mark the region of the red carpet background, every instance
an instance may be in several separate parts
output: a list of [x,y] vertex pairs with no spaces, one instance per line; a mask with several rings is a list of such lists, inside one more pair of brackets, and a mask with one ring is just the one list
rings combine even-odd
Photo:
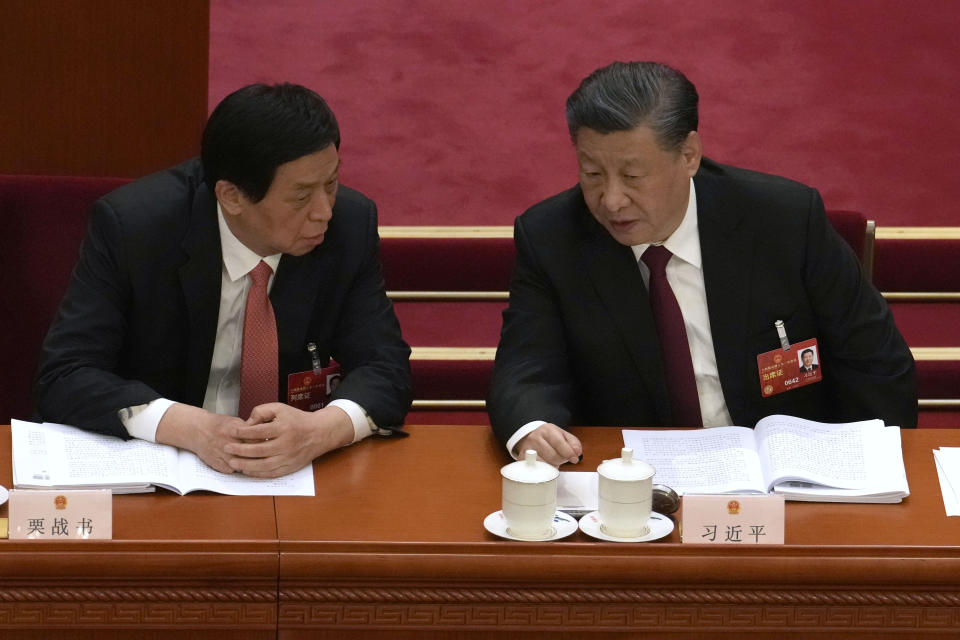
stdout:
[[572,184],[577,176],[564,121],[564,100],[584,75],[613,60],[654,59],[679,67],[696,84],[701,96],[701,129],[707,155],[719,161],[789,176],[820,188],[828,207],[861,210],[882,225],[959,225],[955,198],[960,189],[960,119],[955,115],[960,99],[960,5],[947,1],[853,1],[705,0],[659,1],[355,0],[351,2],[211,0],[209,106],[231,91],[253,81],[292,81],[311,86],[329,100],[341,123],[344,181],[374,198],[380,206],[382,224],[508,224],[527,206]]

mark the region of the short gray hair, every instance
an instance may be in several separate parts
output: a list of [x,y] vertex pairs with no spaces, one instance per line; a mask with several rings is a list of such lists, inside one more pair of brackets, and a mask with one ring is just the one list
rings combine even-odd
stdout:
[[656,62],[616,62],[592,72],[566,100],[566,114],[569,132],[575,143],[578,130],[585,127],[603,133],[631,130],[641,125],[649,126],[654,132],[661,147],[667,150],[677,150],[691,131],[696,131],[698,126],[698,95],[695,87],[680,71]]

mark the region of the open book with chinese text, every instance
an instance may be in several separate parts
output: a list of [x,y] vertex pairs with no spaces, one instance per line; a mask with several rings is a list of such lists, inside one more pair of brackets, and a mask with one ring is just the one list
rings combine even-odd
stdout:
[[653,482],[667,485],[682,493],[775,493],[784,495],[786,499],[825,502],[900,502],[909,492],[903,460],[899,427],[887,427],[879,420],[839,424],[821,423],[783,415],[773,415],[760,420],[754,429],[742,427],[717,427],[693,430],[623,430],[625,445],[634,449],[634,456],[651,464],[657,470]]
[[221,474],[203,463],[194,453],[167,445],[134,439],[125,441],[116,437],[84,431],[74,427],[50,423],[40,424],[13,419],[11,425],[14,488],[22,489],[110,489],[115,493],[132,493],[153,491],[156,485],[181,494],[202,490],[231,495],[315,495],[313,468],[310,464],[298,471],[278,478],[264,479],[237,474]]

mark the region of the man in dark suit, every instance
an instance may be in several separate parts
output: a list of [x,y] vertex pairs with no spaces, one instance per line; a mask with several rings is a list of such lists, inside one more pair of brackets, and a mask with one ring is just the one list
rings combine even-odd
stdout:
[[[906,428],[917,424],[914,362],[881,296],[863,277],[856,256],[828,223],[819,193],[794,181],[717,164],[702,156],[696,89],[680,72],[656,63],[615,63],[588,76],[567,101],[567,118],[579,165],[579,185],[532,207],[515,221],[516,262],[487,404],[494,432],[513,455],[530,448],[551,464],[578,460],[582,445],[565,427],[570,425],[683,426],[753,425],[764,416],[781,412],[825,422],[879,417]],[[804,385],[762,384],[759,357],[792,342],[818,340],[822,381]]]
[[[94,204],[79,260],[43,347],[35,392],[41,418],[122,437],[138,437],[189,449],[218,471],[272,477],[295,471],[325,452],[401,424],[411,399],[409,353],[385,290],[379,258],[376,207],[366,196],[338,184],[340,134],[335,117],[321,97],[303,86],[287,85],[250,85],[228,96],[214,110],[204,130],[201,157],[120,188]],[[328,405],[294,408],[317,371],[329,366],[331,357],[342,367],[342,378]]]
[[800,370],[804,372],[810,372],[815,371],[819,368],[818,364],[814,363],[814,355],[812,349],[804,349],[801,353],[801,357]]

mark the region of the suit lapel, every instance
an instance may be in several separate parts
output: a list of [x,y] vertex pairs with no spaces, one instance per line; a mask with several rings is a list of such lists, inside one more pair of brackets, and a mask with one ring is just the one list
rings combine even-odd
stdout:
[[186,402],[201,407],[206,390],[215,339],[219,311],[220,289],[222,274],[222,255],[216,213],[216,202],[205,185],[200,185],[194,198],[189,229],[182,245],[189,259],[179,268],[179,276],[187,310],[188,322],[186,369],[184,373]]
[[299,257],[284,255],[281,259],[270,297],[273,304],[278,330],[278,344],[281,362],[280,373],[280,389],[286,389],[286,375],[291,372],[284,370],[284,358],[296,358],[298,352],[304,349],[310,322],[315,309],[324,308],[327,297],[334,287],[342,252],[342,248],[336,238],[330,238],[328,233],[328,239],[309,254]]
[[743,212],[732,197],[720,197],[720,185],[716,176],[701,170],[695,177],[698,211],[698,230],[700,239],[704,278],[714,349],[721,385],[728,411],[735,424],[741,424],[745,411],[747,372],[756,354],[748,354],[747,337],[748,324],[745,319],[751,295],[751,268],[754,258],[753,232],[740,223]]
[[581,250],[588,274],[602,302],[613,320],[642,379],[649,397],[653,399],[655,409],[661,424],[670,424],[670,409],[656,329],[643,279],[631,249],[618,243],[592,218],[584,205],[586,219]]

